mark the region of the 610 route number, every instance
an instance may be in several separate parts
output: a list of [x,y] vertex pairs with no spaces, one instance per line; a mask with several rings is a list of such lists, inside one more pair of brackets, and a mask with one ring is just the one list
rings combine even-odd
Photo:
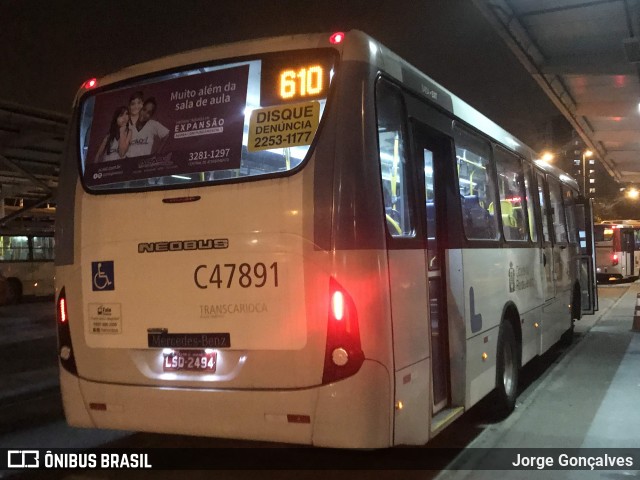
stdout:
[[267,267],[264,263],[259,262],[252,265],[247,263],[235,264],[216,264],[211,266],[205,265],[199,265],[194,272],[194,282],[197,287],[201,289],[207,289],[211,284],[218,288],[230,288],[234,285],[238,285],[242,288],[248,288],[252,287],[259,288],[272,285],[278,288],[278,265],[276,261]]

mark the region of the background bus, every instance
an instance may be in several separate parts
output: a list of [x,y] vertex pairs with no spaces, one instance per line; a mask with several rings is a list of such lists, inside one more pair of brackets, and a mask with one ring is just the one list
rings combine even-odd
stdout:
[[640,221],[632,220],[611,220],[600,222],[594,225],[594,230],[596,250],[597,281],[604,282],[637,279],[640,274]]
[[52,234],[36,234],[30,233],[22,235],[11,234],[0,235],[0,273],[8,280],[8,303],[18,302],[24,297],[45,297],[54,295],[54,238]]
[[[354,30],[345,34],[283,37],[201,49],[141,64],[99,80],[95,89],[82,88],[75,105],[68,149],[61,167],[56,230],[56,280],[61,390],[68,423],[78,426],[167,432],[357,448],[425,443],[494,389],[497,407],[504,414],[515,407],[520,367],[563,338],[570,340],[575,319],[596,309],[590,212],[578,195],[578,184],[563,172],[535,161],[537,155],[511,135],[365,34]],[[140,116],[155,120],[153,135],[144,136]]]

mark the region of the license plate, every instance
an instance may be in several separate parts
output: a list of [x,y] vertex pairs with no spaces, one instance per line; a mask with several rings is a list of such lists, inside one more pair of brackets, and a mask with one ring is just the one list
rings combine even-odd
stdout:
[[176,350],[169,354],[164,356],[163,365],[163,371],[167,372],[174,371],[204,371],[210,373],[215,372],[217,356],[216,352],[208,353],[204,351],[192,350]]

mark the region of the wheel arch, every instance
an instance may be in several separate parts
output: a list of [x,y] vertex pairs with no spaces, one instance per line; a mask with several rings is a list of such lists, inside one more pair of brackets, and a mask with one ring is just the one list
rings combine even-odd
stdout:
[[516,340],[518,348],[519,358],[519,364],[521,364],[522,354],[522,332],[520,316],[519,311],[517,307],[513,301],[509,301],[504,305],[501,318],[501,323],[506,321],[510,323],[514,333]]

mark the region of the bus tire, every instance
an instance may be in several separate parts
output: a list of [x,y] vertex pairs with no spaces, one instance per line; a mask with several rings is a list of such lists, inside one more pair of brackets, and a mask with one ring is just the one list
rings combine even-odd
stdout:
[[495,407],[498,418],[503,418],[507,416],[514,410],[518,391],[519,374],[520,366],[520,356],[518,347],[512,325],[508,320],[504,320],[500,326],[497,346],[496,373]]
[[16,277],[12,277],[7,279],[8,287],[9,285],[8,304],[17,304],[22,300],[23,290],[22,284],[19,279],[15,278]]

